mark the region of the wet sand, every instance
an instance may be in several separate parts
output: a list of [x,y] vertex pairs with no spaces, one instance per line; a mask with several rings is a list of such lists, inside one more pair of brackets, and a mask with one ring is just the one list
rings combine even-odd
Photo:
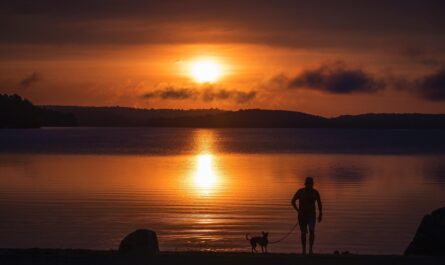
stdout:
[[213,252],[162,252],[158,255],[152,257],[144,256],[136,256],[120,255],[117,251],[81,250],[36,249],[0,249],[0,264],[23,265],[21,264],[49,265],[56,264],[60,265],[67,264],[73,265],[82,264],[108,265],[133,264],[157,264],[168,265],[172,264],[215,265],[223,264],[238,265],[270,265],[281,264],[285,265],[306,264],[310,265],[335,264],[349,265],[350,264],[390,265],[405,264],[445,264],[445,257],[435,257],[413,256],[409,257],[393,255],[342,255],[322,254],[310,256],[305,256],[294,254],[282,254],[276,253],[264,254]]

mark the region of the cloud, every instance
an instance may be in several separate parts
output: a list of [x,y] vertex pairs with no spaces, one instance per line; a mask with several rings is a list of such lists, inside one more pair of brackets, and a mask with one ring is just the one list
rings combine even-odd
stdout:
[[147,98],[147,99],[151,98],[170,99],[175,99],[177,100],[195,98],[198,92],[193,89],[185,88],[177,88],[170,86],[164,88],[145,93],[142,98]]
[[316,69],[303,71],[300,75],[290,79],[288,86],[290,88],[301,88],[312,89],[334,94],[365,93],[374,93],[385,88],[385,82],[378,80],[369,74],[360,69],[351,69],[347,68],[341,63],[337,63],[335,64],[323,65]]
[[257,92],[255,91],[251,91],[247,92],[235,90],[217,89],[219,90],[207,89],[209,90],[205,90],[202,94],[202,98],[204,101],[223,100],[232,100],[239,104],[245,103],[255,98]]
[[223,100],[233,101],[240,104],[246,103],[252,100],[256,97],[257,91],[242,91],[234,89],[217,88],[209,87],[202,88],[194,87],[191,88],[183,87],[166,86],[166,87],[148,92],[142,95],[142,98],[149,99],[156,98],[166,100],[184,100],[188,99],[195,100],[200,100],[205,102],[218,101],[225,101]]
[[25,44],[59,44],[63,43],[84,44],[107,44],[192,43],[202,42],[207,43],[236,42],[310,48],[317,46],[339,46],[363,48],[364,45],[372,46],[385,40],[396,45],[407,39],[423,41],[418,37],[431,36],[438,45],[443,45],[444,1],[408,1],[404,0],[382,1],[335,1],[328,4],[324,1],[282,0],[273,1],[265,0],[257,0],[253,11],[251,1],[204,1],[200,0],[180,1],[176,0],[152,1],[135,0],[131,1],[113,0],[70,1],[50,0],[29,1],[24,0],[1,0],[0,5],[0,43]]
[[21,80],[19,84],[21,88],[25,89],[29,87],[35,83],[41,80],[41,76],[38,73],[34,72],[32,74],[28,76]]
[[418,97],[425,100],[434,101],[445,101],[445,68],[441,68],[432,73],[421,76],[417,78],[408,78],[403,76],[395,77],[386,80],[387,84],[393,88],[399,91],[409,92]]
[[445,68],[439,70],[431,74],[415,79],[411,79],[405,76],[373,76],[362,69],[347,67],[343,62],[336,62],[338,63],[324,64],[317,68],[313,69],[307,69],[298,75],[292,77],[282,74],[273,77],[262,84],[249,91],[214,87],[210,85],[195,87],[185,87],[169,85],[161,88],[150,91],[142,95],[142,98],[149,99],[156,98],[166,100],[191,100],[207,102],[218,101],[231,101],[240,104],[249,102],[257,97],[259,92],[272,89],[276,92],[281,89],[310,89],[332,94],[345,95],[356,93],[376,93],[384,89],[389,88],[395,89],[399,91],[407,91],[423,99],[431,101],[441,101],[445,100]]
[[430,75],[427,75],[417,81],[415,86],[415,90],[422,98],[433,101],[441,101],[445,100],[445,68],[443,68]]

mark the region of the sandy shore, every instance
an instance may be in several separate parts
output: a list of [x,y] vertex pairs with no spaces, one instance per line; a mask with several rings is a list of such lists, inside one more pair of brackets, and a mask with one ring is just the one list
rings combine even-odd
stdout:
[[249,265],[296,264],[311,264],[315,265],[328,264],[340,264],[344,265],[353,264],[387,265],[408,264],[445,264],[445,257],[424,257],[420,256],[408,257],[393,255],[339,255],[325,254],[310,256],[305,256],[294,254],[264,254],[209,252],[163,252],[156,256],[152,257],[140,257],[119,255],[116,251],[74,250],[42,249],[0,249],[0,264],[4,265],[24,264],[49,265],[56,264],[60,265],[65,264],[93,264],[97,265],[106,264],[158,264],[163,265],[178,264],[209,265],[227,264],[232,265]]

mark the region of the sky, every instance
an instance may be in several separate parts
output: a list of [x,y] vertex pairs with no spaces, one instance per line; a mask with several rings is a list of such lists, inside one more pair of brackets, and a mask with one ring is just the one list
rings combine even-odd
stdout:
[[445,113],[445,5],[445,1],[419,0],[328,1],[316,0],[234,1],[180,0],[176,1],[70,0],[1,0],[0,8],[0,93],[18,94],[42,105],[123,106],[142,108],[216,108],[233,110],[253,108],[294,110],[326,116],[375,112],[402,112]]

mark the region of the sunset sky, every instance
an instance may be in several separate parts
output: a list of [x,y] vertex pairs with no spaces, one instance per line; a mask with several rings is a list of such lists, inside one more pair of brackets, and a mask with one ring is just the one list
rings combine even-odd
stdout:
[[297,0],[257,1],[210,1],[201,0],[155,1],[91,0],[87,1],[53,0],[1,0],[0,8],[0,93],[16,93],[38,104],[64,105],[125,106],[144,108],[206,108],[239,109],[254,108],[294,110],[327,116],[373,112],[408,112],[445,113],[445,1],[413,0],[375,1],[301,1]]

